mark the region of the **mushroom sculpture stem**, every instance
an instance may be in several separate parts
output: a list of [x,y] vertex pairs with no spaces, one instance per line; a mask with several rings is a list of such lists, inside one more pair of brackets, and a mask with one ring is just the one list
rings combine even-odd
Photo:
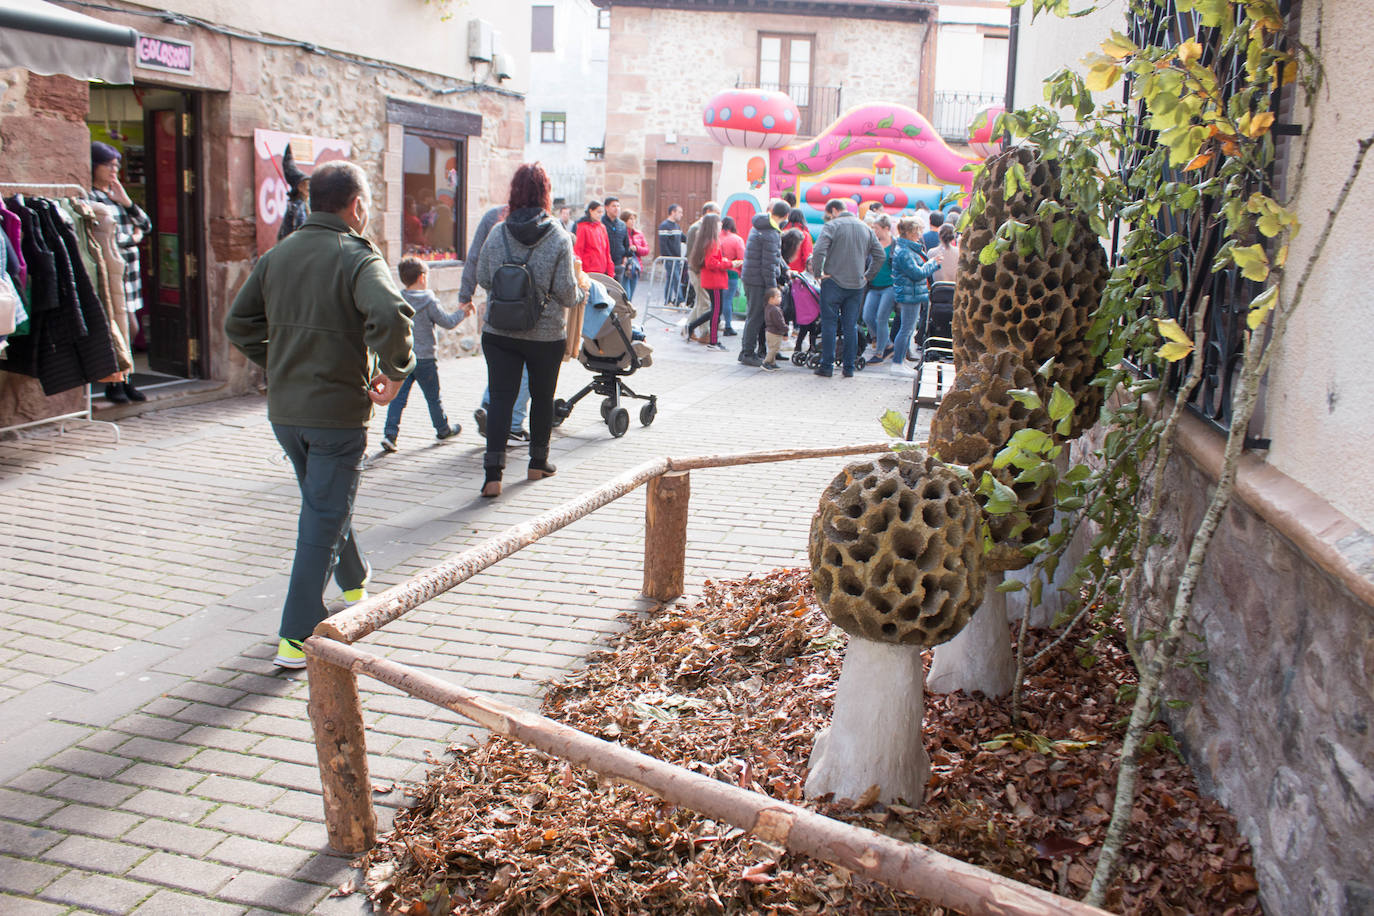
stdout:
[[981,605],[964,628],[951,640],[935,648],[928,684],[932,693],[950,693],[962,690],[970,695],[977,690],[990,697],[999,697],[1010,693],[1014,682],[1016,666],[1009,636],[1006,594],[996,590],[997,582],[988,585]]
[[811,755],[805,789],[808,798],[832,793],[835,799],[859,800],[877,786],[877,801],[889,802],[900,798],[913,806],[921,803],[931,766],[922,739],[924,669],[921,646],[882,643],[851,636],[838,683],[831,726],[818,733]]

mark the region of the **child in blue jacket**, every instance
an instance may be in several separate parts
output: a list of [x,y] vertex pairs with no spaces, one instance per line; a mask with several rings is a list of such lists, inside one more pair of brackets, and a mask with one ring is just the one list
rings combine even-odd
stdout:
[[929,304],[929,279],[940,267],[939,253],[927,257],[920,240],[920,223],[914,218],[903,218],[898,223],[898,234],[892,256],[892,271],[895,295],[900,322],[892,364],[892,372],[904,375],[914,375],[915,371],[903,364],[909,353],[911,338],[920,320],[922,310]]

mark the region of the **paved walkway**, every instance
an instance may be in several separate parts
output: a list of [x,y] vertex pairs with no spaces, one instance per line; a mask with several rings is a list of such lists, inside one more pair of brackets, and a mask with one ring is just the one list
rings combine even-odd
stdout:
[[[329,897],[352,873],[347,860],[327,852],[303,673],[282,673],[270,663],[295,530],[296,485],[266,422],[263,398],[243,397],[124,419],[118,446],[105,429],[79,426],[62,437],[43,429],[0,448],[0,913],[356,913],[370,911],[362,896]],[[378,590],[655,456],[881,440],[878,417],[887,406],[905,410],[909,384],[883,369],[826,381],[793,366],[772,374],[738,366],[732,353],[711,353],[655,326],[655,364],[628,382],[661,398],[656,423],[612,440],[589,397],[554,436],[558,476],[534,485],[522,481],[521,455],[513,456],[508,492],[498,501],[479,500],[481,447],[469,419],[486,372],[480,360],[448,360],[440,366],[446,405],[466,427],[457,443],[436,444],[418,391],[406,413],[398,454],[373,459],[359,493],[356,519]],[[652,606],[640,596],[644,497],[637,492],[509,559],[365,640],[365,647],[517,704],[537,705],[541,681],[569,672],[616,627],[616,615]],[[818,493],[844,460],[834,459],[693,472],[688,554],[688,595],[704,580],[804,562],[807,526]],[[384,820],[451,743],[473,739],[475,732],[454,714],[364,680],[370,766]],[[559,391],[567,397],[589,377],[576,363],[565,367]]]

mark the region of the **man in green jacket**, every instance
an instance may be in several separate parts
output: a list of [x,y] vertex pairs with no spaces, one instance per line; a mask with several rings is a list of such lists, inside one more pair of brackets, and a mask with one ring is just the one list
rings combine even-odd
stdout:
[[364,172],[352,162],[332,161],[313,171],[310,188],[311,215],[299,229],[263,255],[235,299],[224,324],[229,341],[254,363],[265,368],[268,387],[268,415],[277,438],[294,467],[302,495],[296,551],[282,616],[276,664],[290,669],[306,666],[301,643],[327,615],[322,596],[331,572],[349,604],[363,599],[370,570],[361,554],[350,521],[361,470],[372,406],[388,404],[416,363],[412,349],[412,309],[402,298],[378,249],[361,234],[367,225],[371,199]]

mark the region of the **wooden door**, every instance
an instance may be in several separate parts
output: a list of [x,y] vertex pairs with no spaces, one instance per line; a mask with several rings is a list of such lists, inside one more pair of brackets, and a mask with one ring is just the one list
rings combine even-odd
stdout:
[[152,239],[148,249],[150,262],[144,270],[144,296],[148,326],[145,330],[150,370],[184,378],[200,377],[203,369],[200,341],[201,298],[200,285],[199,180],[193,138],[195,116],[193,96],[178,94],[175,101],[163,107],[147,109],[145,117],[148,210],[152,223]]
[[647,238],[651,234],[657,239],[657,225],[665,219],[671,204],[679,204],[684,210],[681,224],[684,231],[699,217],[701,207],[711,199],[711,182],[712,166],[710,162],[684,162],[659,160],[657,164],[657,183],[656,206],[653,225],[641,227]]

